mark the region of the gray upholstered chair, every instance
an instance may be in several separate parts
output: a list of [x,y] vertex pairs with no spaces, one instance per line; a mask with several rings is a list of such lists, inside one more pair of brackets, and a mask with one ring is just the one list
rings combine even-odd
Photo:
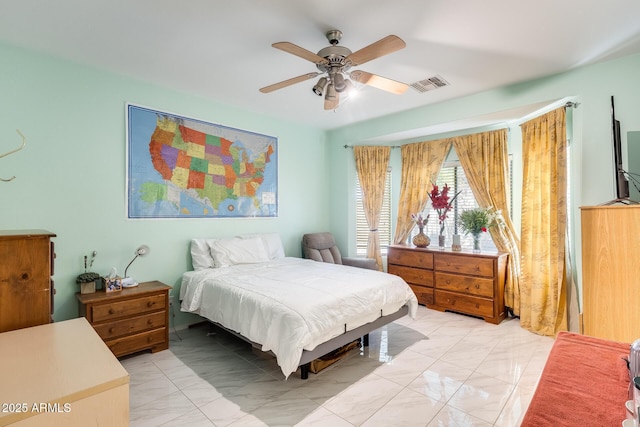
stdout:
[[371,258],[356,258],[342,257],[340,251],[337,246],[333,235],[328,232],[314,233],[304,234],[302,240],[302,250],[304,258],[311,259],[316,261],[347,265],[357,267],[377,270],[375,259]]

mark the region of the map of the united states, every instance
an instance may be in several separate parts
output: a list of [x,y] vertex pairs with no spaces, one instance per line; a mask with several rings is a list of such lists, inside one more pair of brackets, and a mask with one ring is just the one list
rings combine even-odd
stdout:
[[[155,126],[147,139],[147,159],[160,179],[135,179],[140,188],[132,189],[139,199],[132,205],[139,210],[152,209],[159,216],[204,216],[275,216],[275,174],[266,172],[274,158],[276,145],[264,140],[264,136],[189,120],[169,115],[156,114]],[[167,214],[175,207],[175,215]],[[142,174],[150,168],[141,167]],[[136,172],[132,167],[131,172],[136,176]]]

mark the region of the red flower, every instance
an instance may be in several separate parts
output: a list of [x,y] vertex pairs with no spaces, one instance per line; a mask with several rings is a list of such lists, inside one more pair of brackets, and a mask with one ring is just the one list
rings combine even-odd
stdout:
[[447,217],[447,213],[452,207],[453,202],[460,193],[459,191],[449,202],[448,192],[450,188],[446,183],[440,192],[438,185],[432,184],[432,190],[429,194],[432,204],[433,209],[437,211],[440,224],[440,234],[444,234],[444,222]]
[[483,232],[487,232],[487,228],[486,227],[482,227],[481,230]]

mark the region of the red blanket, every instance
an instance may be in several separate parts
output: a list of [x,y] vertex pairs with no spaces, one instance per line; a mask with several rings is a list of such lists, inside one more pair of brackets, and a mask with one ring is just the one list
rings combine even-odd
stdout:
[[612,426],[619,427],[626,416],[625,402],[629,399],[629,379],[626,361],[629,355],[630,345],[561,331],[557,337],[544,368],[538,385],[521,425],[525,427],[560,426],[594,426],[603,427]]

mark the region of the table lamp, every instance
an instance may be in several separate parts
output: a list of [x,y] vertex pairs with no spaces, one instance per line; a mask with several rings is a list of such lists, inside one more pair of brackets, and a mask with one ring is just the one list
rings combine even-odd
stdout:
[[122,280],[122,287],[133,287],[139,284],[132,278],[127,275],[128,269],[135,260],[139,257],[145,256],[149,253],[150,249],[147,245],[142,245],[136,249],[134,258],[131,260],[125,269],[124,276],[125,276]]

